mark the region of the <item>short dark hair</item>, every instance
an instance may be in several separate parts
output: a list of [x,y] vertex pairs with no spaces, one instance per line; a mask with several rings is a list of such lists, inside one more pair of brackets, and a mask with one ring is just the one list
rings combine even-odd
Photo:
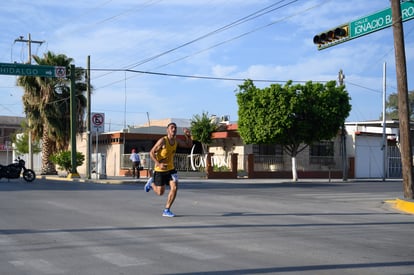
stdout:
[[175,122],[171,122],[167,125],[167,129],[170,125],[174,125],[176,128],[177,126]]

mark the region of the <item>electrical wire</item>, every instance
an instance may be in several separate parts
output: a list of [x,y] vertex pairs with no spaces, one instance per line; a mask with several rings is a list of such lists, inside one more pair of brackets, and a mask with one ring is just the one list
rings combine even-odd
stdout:
[[345,81],[346,83],[347,84],[358,87],[368,90],[372,92],[378,93],[381,94],[382,92],[382,91],[374,89],[364,86],[354,83],[347,81]]
[[94,25],[98,25],[106,22],[111,21],[126,14],[133,12],[141,8],[143,9],[155,4],[162,1],[163,0],[150,0],[146,2],[138,7],[137,7],[133,9],[128,9],[122,12],[94,23]]
[[[285,1],[286,0],[282,0],[270,5],[256,11],[248,15],[236,20],[217,29],[200,36],[185,43],[163,52],[150,57],[131,64],[122,67],[126,69],[131,69],[141,65],[145,64],[158,58],[197,42],[201,40],[229,29],[239,25],[246,22],[250,21],[264,15],[292,4],[299,0],[293,0],[280,6],[274,7],[275,6]],[[97,76],[96,78],[102,77],[109,74],[103,74],[105,75]],[[216,45],[218,46],[222,44]],[[118,82],[113,83],[119,83]]]
[[174,60],[170,62],[163,65],[157,67],[156,69],[169,65],[188,58],[202,53],[222,45],[233,41],[241,38],[248,35],[273,25],[287,20],[293,17],[300,15],[320,6],[326,4],[326,2],[319,4],[311,7],[299,12],[282,18],[271,22],[267,24],[260,26],[249,31],[236,36],[213,45],[209,47],[196,52],[190,55],[185,56]]
[[[244,81],[248,78],[230,78],[222,77],[204,76],[190,75],[178,74],[168,73],[156,72],[146,71],[127,69],[89,69],[92,71],[100,71],[123,72],[128,72],[140,74],[145,74],[162,76],[173,77],[187,78],[198,79],[212,80],[233,81]],[[295,80],[282,80],[260,79],[252,79],[253,82],[257,82],[280,83],[287,83],[285,82],[291,81],[295,83],[305,83],[309,81]],[[315,81],[318,82],[329,82],[327,81]]]
[[294,3],[299,0],[293,0],[286,4],[284,4],[275,8],[269,9],[272,7],[285,1],[286,0],[282,0],[278,2],[266,7],[259,10],[253,13],[241,18],[215,30],[191,40],[190,41],[178,46],[171,49],[155,55],[127,66],[125,66],[129,69],[131,69],[149,62],[160,57],[182,48],[199,41],[203,39],[234,27],[241,24],[257,18],[264,15],[276,10],[280,9]]
[[[258,27],[234,37],[221,42],[196,52],[196,53],[179,58],[164,64],[165,65],[158,66],[154,69],[158,69],[177,62],[188,58],[202,53],[211,49],[217,47],[253,33],[265,28],[273,25],[287,20],[295,16],[297,16],[307,12],[310,10],[317,8],[327,3],[327,1],[318,4],[301,11],[289,16],[276,20],[264,25]],[[112,82],[98,88],[102,88],[110,86],[114,84],[119,83],[125,80],[119,80]],[[268,81],[264,80],[263,82],[288,82],[286,81]],[[285,5],[285,6],[292,3],[298,1],[296,0]],[[261,11],[266,9],[270,7],[270,6],[260,10]],[[126,79],[130,79],[137,76],[133,76]],[[295,81],[298,82],[307,82],[305,81]],[[209,77],[201,77],[206,79]],[[256,81],[260,82],[263,80],[258,80]],[[251,15],[244,17],[245,18],[251,16]],[[223,78],[220,80],[227,80]],[[226,79],[228,80],[232,80],[234,79]],[[217,80],[221,78],[216,78]],[[212,76],[211,79],[214,79]],[[256,12],[252,14],[256,14]]]

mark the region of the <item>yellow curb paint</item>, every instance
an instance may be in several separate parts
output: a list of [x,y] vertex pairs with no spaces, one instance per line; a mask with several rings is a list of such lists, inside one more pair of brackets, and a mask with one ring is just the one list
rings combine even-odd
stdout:
[[414,214],[414,202],[404,201],[406,200],[397,199],[396,202],[396,208],[397,206],[399,210],[400,209],[408,213]]
[[69,173],[67,177],[69,179],[76,178],[80,178],[80,175],[77,173]]
[[390,200],[384,201],[389,204],[393,207],[393,208],[410,214],[414,214],[414,202],[411,202],[399,199],[395,199],[397,200]]

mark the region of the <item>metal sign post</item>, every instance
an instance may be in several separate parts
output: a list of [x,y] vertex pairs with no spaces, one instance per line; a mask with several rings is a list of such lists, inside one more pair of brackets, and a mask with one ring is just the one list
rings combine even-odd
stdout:
[[98,164],[100,163],[98,147],[99,141],[99,133],[100,133],[104,132],[105,128],[105,114],[103,113],[92,113],[91,116],[91,125],[92,125],[91,129],[92,133],[96,133],[95,146],[95,173],[98,173],[97,177],[100,178],[99,172],[97,168]]

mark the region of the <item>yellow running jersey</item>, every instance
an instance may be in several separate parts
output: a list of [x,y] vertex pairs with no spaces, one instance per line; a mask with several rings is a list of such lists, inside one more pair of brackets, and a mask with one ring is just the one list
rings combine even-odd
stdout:
[[157,160],[162,163],[166,163],[167,165],[168,166],[164,169],[159,168],[161,167],[155,166],[154,171],[162,172],[169,171],[174,169],[174,155],[176,151],[177,146],[177,142],[174,138],[174,143],[171,145],[168,140],[167,136],[164,137],[165,145],[160,149],[162,150],[157,151],[156,156]]

